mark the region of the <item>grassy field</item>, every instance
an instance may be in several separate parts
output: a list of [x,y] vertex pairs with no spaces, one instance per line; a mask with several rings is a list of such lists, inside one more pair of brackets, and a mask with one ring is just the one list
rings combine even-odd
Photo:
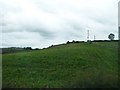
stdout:
[[47,86],[50,88],[58,88],[56,87],[63,88],[83,88],[108,87],[108,88],[115,87],[119,87],[117,86],[118,80],[118,46],[117,42],[95,42],[91,44],[87,43],[72,43],[70,44],[57,46],[46,49],[28,52],[22,52],[2,55],[2,62],[3,68],[2,66],[3,82],[3,88],[8,87],[8,88],[12,87],[19,88],[44,88]]

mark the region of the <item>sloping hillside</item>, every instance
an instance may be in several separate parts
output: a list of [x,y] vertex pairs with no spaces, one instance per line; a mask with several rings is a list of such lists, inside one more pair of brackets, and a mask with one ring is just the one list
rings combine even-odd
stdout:
[[25,88],[25,87],[36,88],[40,88],[47,87],[51,88],[60,87],[60,88],[65,87],[71,88],[71,87],[75,88],[76,87],[80,88],[87,87],[85,88],[96,87],[117,87],[118,75],[118,51],[117,53],[118,46],[117,42],[93,42],[92,44],[86,43],[72,43],[64,45],[56,46],[46,49],[29,52],[22,52],[10,54],[6,54],[2,55],[3,59],[3,87],[16,87],[16,88],[20,87]]

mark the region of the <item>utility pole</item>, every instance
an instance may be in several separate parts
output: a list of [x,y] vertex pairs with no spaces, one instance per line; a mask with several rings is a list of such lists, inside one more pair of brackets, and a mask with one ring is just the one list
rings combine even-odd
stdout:
[[94,34],[94,40],[95,42],[96,37]]
[[88,29],[87,34],[88,34],[87,39],[89,42],[89,31]]

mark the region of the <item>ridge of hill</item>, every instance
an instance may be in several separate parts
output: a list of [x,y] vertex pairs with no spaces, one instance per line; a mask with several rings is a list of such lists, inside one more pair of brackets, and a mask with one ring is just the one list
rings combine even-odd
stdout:
[[21,52],[25,52],[28,51],[26,52],[33,50],[41,50],[53,47],[63,45],[75,43],[90,43],[90,44],[94,42],[117,42],[120,40],[111,40],[113,41],[107,40],[96,40],[90,41],[90,40],[86,42],[84,41],[77,41],[73,40],[72,42],[68,41],[65,43],[56,45],[52,45],[48,47],[40,49],[41,48],[34,48],[34,49],[31,47],[12,47],[0,48],[0,54],[13,53]]

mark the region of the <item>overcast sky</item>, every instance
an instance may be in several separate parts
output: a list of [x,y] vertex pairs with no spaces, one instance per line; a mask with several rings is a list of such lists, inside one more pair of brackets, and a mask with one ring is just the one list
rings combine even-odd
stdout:
[[[2,41],[0,39],[0,43],[1,41],[2,43],[2,47],[14,47],[12,46],[21,47],[30,46],[34,48],[38,47],[39,48],[47,47],[53,44],[53,45],[63,43],[74,40],[85,41],[87,40],[87,30],[91,31],[90,32],[90,39],[93,40],[94,35],[96,36],[96,40],[102,39],[103,41],[104,39],[108,40],[108,36],[111,32],[115,34],[115,39],[118,39],[118,1],[120,0],[0,0],[0,31],[2,35]],[[1,39],[1,34],[0,37]]]

